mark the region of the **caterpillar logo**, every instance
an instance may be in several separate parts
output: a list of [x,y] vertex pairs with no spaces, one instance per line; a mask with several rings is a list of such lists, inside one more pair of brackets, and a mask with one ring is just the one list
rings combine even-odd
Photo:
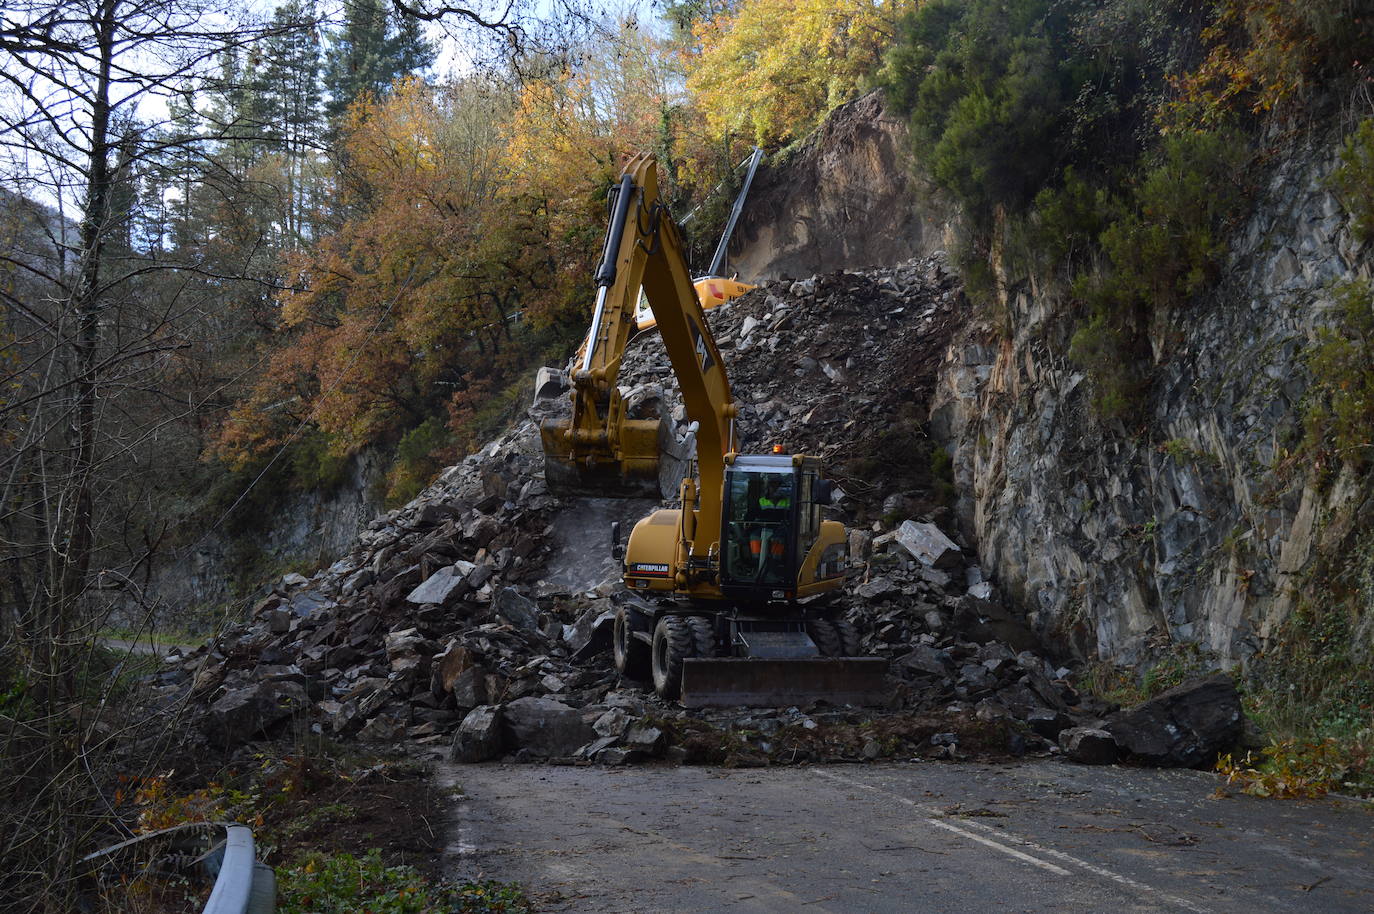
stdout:
[[695,349],[699,360],[701,371],[705,374],[714,364],[706,340],[695,320],[689,317],[688,322],[694,339]]
[[633,574],[667,577],[669,572],[669,565],[661,563],[632,563],[629,571]]

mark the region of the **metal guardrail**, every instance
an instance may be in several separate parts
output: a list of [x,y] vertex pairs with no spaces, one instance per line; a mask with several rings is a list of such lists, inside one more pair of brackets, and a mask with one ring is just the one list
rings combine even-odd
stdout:
[[231,825],[226,828],[227,833],[216,882],[202,914],[271,914],[275,909],[276,897],[275,874],[271,868],[255,860],[252,830],[245,826]]
[[81,860],[88,861],[103,857],[152,839],[190,830],[223,827],[226,831],[226,840],[192,861],[217,878],[202,914],[273,914],[276,908],[276,883],[274,869],[254,859],[254,843],[251,829],[246,826],[227,822],[191,822],[183,823],[131,838],[87,855]]

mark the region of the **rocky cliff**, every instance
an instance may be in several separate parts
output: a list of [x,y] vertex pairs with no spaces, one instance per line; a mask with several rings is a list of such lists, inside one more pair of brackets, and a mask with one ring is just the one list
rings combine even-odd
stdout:
[[[184,612],[189,607],[221,607],[233,599],[235,588],[247,583],[244,578],[283,568],[311,568],[327,565],[350,548],[358,536],[383,509],[375,484],[384,472],[378,453],[367,449],[351,458],[344,481],[327,491],[292,492],[285,495],[255,536],[235,539],[216,526],[176,552],[156,571],[156,590],[165,606],[175,612],[178,626],[196,625]],[[136,611],[130,618],[137,622]]]
[[1226,662],[1242,661],[1261,647],[1294,605],[1300,581],[1320,543],[1341,537],[1363,492],[1345,475],[1319,489],[1291,455],[1301,435],[1301,405],[1309,381],[1301,354],[1330,315],[1332,280],[1369,273],[1369,256],[1351,239],[1350,226],[1322,179],[1337,163],[1334,141],[1311,139],[1289,150],[1254,193],[1249,219],[1234,235],[1222,282],[1215,291],[1159,326],[1153,334],[1155,381],[1147,406],[1127,424],[1101,422],[1091,414],[1091,383],[1068,359],[1062,296],[1035,279],[1012,280],[1001,295],[1012,329],[1009,337],[977,323],[967,326],[949,350],[931,416],[933,429],[952,454],[960,496],[957,513],[966,534],[977,541],[982,561],[1024,608],[1037,631],[1079,653],[1129,662],[1168,642],[1198,642]]
[[804,277],[840,269],[888,266],[948,248],[949,219],[935,207],[922,204],[930,189],[912,175],[909,134],[903,119],[886,111],[881,93],[875,92],[837,108],[822,126],[792,150],[765,162],[753,186],[736,235],[737,252],[729,266],[748,282],[787,277]]

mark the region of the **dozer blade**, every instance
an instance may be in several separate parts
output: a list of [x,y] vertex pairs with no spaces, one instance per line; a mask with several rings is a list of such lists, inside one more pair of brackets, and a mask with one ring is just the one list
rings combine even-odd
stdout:
[[687,708],[718,706],[781,707],[806,704],[819,698],[833,704],[882,705],[887,701],[889,691],[884,680],[889,662],[882,658],[820,658],[798,659],[724,658],[688,658],[683,663],[681,702]]

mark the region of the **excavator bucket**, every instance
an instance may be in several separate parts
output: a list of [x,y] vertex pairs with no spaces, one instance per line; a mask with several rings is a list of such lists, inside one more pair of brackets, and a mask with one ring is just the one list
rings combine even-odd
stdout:
[[599,446],[594,448],[582,447],[575,453],[568,420],[550,420],[541,423],[540,432],[545,458],[545,478],[550,491],[559,496],[646,498],[658,499],[664,496],[660,481],[660,454],[668,446],[661,440],[666,432],[660,420],[629,420],[621,423],[618,447]]
[[783,707],[808,704],[819,699],[835,705],[873,706],[886,704],[890,691],[885,683],[888,661],[877,657],[839,658],[774,659],[750,657],[746,658],[690,658],[683,661],[681,704],[689,708],[712,706]]

